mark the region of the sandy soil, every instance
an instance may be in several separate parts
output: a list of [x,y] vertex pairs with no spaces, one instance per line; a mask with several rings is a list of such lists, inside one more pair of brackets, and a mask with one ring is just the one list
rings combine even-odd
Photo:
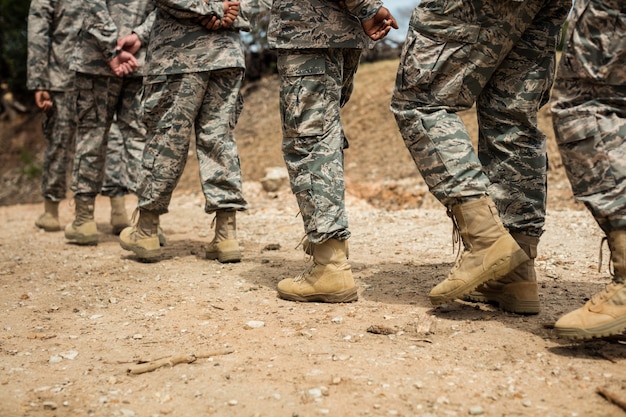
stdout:
[[[118,238],[110,234],[108,200],[98,199],[96,215],[101,233],[99,246],[83,247],[66,243],[62,233],[44,233],[33,227],[42,205],[17,203],[10,198],[33,194],[18,176],[4,176],[0,220],[0,417],[119,416],[123,417],[208,416],[240,417],[385,416],[447,417],[456,416],[620,416],[625,412],[596,392],[604,388],[626,402],[625,336],[587,342],[557,340],[550,327],[558,316],[577,307],[609,281],[607,246],[601,272],[597,272],[601,235],[591,216],[573,201],[551,138],[549,144],[551,163],[548,219],[537,262],[543,312],[534,317],[503,313],[490,306],[459,301],[433,309],[426,294],[445,277],[455,258],[452,246],[452,226],[442,207],[429,195],[399,137],[388,110],[395,62],[366,65],[358,73],[355,95],[345,112],[346,131],[352,145],[346,155],[349,218],[351,223],[350,260],[359,288],[359,301],[351,304],[300,304],[277,299],[275,288],[280,279],[299,274],[308,262],[297,245],[303,233],[294,198],[286,188],[266,193],[259,182],[268,167],[281,166],[276,80],[266,80],[248,90],[238,133],[250,210],[238,216],[239,239],[245,251],[242,263],[224,265],[203,259],[203,246],[212,239],[211,218],[202,212],[203,199],[198,190],[197,167],[192,157],[167,214],[161,220],[170,241],[158,263],[142,263],[119,247]],[[140,362],[164,359],[190,361],[139,374],[130,373]],[[60,206],[63,224],[73,220],[73,207],[66,201]],[[24,129],[13,136],[19,145],[30,138]],[[551,124],[544,110],[539,121],[546,130]],[[136,203],[129,197],[127,207],[131,213]]]

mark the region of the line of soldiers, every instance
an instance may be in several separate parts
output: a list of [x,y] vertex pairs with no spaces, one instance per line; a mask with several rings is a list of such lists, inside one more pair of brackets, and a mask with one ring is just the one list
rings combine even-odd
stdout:
[[[547,164],[546,137],[537,127],[537,111],[551,99],[556,138],[575,196],[587,206],[607,237],[613,266],[612,282],[582,307],[560,318],[554,326],[559,336],[583,339],[620,333],[626,329],[626,166],[623,156],[626,149],[626,12],[620,0],[575,0],[555,83],[556,50],[564,21],[572,8],[571,0],[422,0],[412,13],[390,105],[406,146],[431,192],[447,209],[463,248],[448,277],[432,289],[429,296],[434,306],[460,299],[497,304],[503,310],[521,314],[538,314],[540,303],[534,263],[546,216]],[[241,191],[241,172],[233,131],[242,108],[240,89],[245,67],[239,30],[249,30],[250,16],[261,8],[255,2],[171,0],[117,2],[93,1],[78,32],[71,69],[75,71],[75,90],[66,94],[69,99],[76,95],[77,132],[72,185],[75,194],[76,220],[64,229],[67,239],[85,244],[98,243],[93,208],[96,194],[102,192],[108,131],[116,114],[127,159],[117,166],[130,172],[126,188],[139,197],[137,222],[120,231],[121,246],[144,259],[157,259],[166,240],[159,226],[159,216],[167,211],[171,196],[184,167],[191,133],[195,129],[206,213],[215,213],[216,231],[205,257],[233,263],[242,259],[236,235],[236,212],[248,209]],[[345,209],[343,151],[348,145],[338,113],[349,100],[362,51],[399,26],[380,0],[274,0],[270,7],[269,44],[277,49],[284,159],[304,224],[303,250],[313,259],[301,275],[278,282],[278,295],[285,300],[308,302],[352,302],[359,298],[348,260],[349,225]],[[475,106],[479,124],[478,150],[474,148],[458,112]],[[44,178],[47,217],[59,217],[49,206],[64,197],[64,191],[47,195]],[[33,0],[33,5],[71,3]],[[47,88],[28,84],[40,94]],[[40,71],[53,64],[43,61]]]

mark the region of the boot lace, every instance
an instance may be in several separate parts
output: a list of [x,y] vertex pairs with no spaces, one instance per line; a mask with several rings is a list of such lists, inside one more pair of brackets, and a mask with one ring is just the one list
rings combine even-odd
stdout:
[[[305,250],[304,249],[304,243],[307,238],[307,234],[304,234],[294,249],[298,249],[302,247],[304,254],[304,262],[308,262],[312,259],[313,255],[312,253],[310,254]],[[313,249],[313,244],[309,241],[308,242],[309,248]]]
[[[602,272],[603,254],[603,246],[606,241],[608,245],[608,241],[606,236],[601,239],[601,240],[599,252],[598,267],[598,272]],[[609,262],[609,272],[612,277],[614,274],[612,260],[610,257]]]
[[136,225],[138,221],[139,215],[139,207],[136,207],[133,212],[131,216],[131,223],[132,225]]
[[447,208],[447,215],[451,218],[452,222],[452,247],[453,253],[456,252],[455,266],[458,266],[461,260],[462,256],[462,252],[461,247],[464,246],[461,236],[460,232],[460,228],[450,208]]
[[315,265],[316,264],[312,263],[307,266],[303,272],[296,276],[293,280],[294,283],[304,281],[307,276],[310,275]]
[[595,294],[591,297],[590,301],[593,305],[597,305],[605,302],[610,299],[610,294],[613,289],[615,284],[614,283],[610,283],[603,288],[603,290]]

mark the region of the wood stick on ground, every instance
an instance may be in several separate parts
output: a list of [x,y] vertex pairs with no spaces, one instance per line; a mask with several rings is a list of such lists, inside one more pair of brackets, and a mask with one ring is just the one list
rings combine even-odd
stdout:
[[195,354],[175,356],[171,356],[130,366],[127,370],[127,374],[135,375],[150,372],[165,366],[172,367],[178,364],[185,363],[189,364],[195,362],[197,359],[208,358],[215,356],[231,354],[234,350],[219,350],[219,351],[200,353],[202,354]]
[[598,387],[595,391],[610,402],[620,407],[621,408],[625,411],[626,411],[626,402],[625,400],[620,398],[615,394],[609,391],[602,387]]

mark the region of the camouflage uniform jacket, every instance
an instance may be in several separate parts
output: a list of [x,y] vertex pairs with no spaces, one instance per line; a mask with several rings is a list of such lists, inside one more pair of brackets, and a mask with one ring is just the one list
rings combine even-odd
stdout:
[[268,31],[268,40],[271,47],[281,49],[322,48],[355,48],[364,49],[373,45],[362,29],[361,22],[374,16],[383,4],[380,0],[345,0],[345,6],[341,6],[339,2],[334,0],[274,0],[272,5],[270,21]]
[[69,70],[71,57],[81,23],[81,14],[78,0],[32,0],[29,11],[28,22],[28,51],[27,88],[31,90],[65,91],[73,89],[73,72]]
[[157,10],[148,48],[146,74],[151,75],[161,75],[200,72],[226,68],[245,68],[245,61],[242,41],[239,30],[249,30],[249,26],[244,9],[246,3],[242,2],[240,14],[230,29],[208,30],[194,20],[206,16],[214,16],[221,19],[223,12],[223,2],[212,0],[208,2],[191,0],[156,0]]
[[84,12],[84,17],[81,30],[78,36],[78,42],[72,57],[71,69],[83,73],[98,75],[115,76],[107,63],[115,56],[115,50],[118,39],[132,33],[136,33],[142,42],[142,48],[136,55],[140,64],[140,70],[133,75],[140,75],[144,60],[145,50],[154,17],[151,13],[155,8],[153,0],[88,0]]

